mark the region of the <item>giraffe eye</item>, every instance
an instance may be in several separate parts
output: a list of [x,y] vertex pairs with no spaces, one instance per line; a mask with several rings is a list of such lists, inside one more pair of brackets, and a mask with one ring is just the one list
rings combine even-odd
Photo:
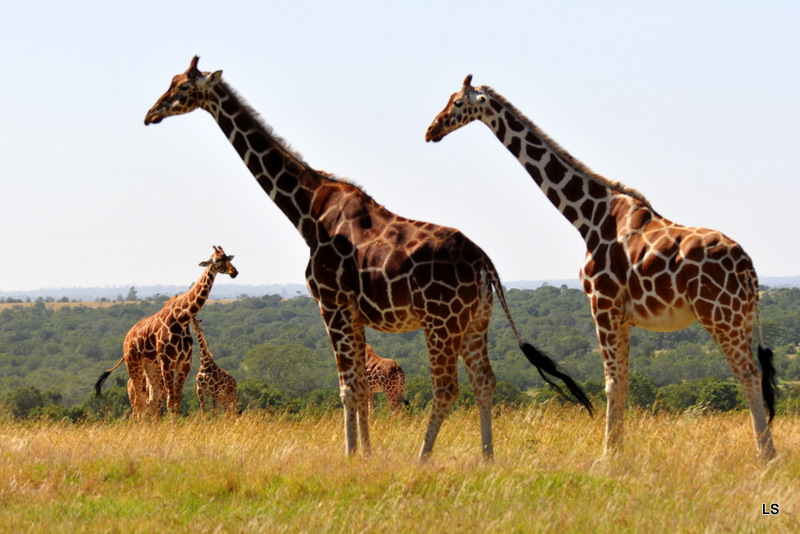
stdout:
[[461,108],[463,105],[463,100],[457,100],[454,102],[454,106],[457,108]]
[[179,85],[178,89],[181,91],[187,91],[190,89],[191,85],[189,82]]

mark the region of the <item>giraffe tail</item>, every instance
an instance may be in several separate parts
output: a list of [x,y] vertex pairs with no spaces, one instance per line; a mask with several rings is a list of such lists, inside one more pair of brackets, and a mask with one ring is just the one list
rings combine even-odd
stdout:
[[107,370],[101,374],[99,378],[95,384],[96,397],[102,398],[102,393],[101,391],[102,385],[111,373],[119,367],[124,361],[124,356],[115,366]]
[[594,412],[593,405],[584,391],[568,374],[560,370],[555,362],[547,355],[530,344],[522,341],[511,315],[498,274],[488,257],[486,257],[486,272],[490,282],[495,291],[521,349],[531,364],[535,366],[542,378],[562,396],[567,397],[559,386],[546,375],[550,375],[559,379],[565,384],[572,396],[586,408],[591,417]]
[[758,357],[762,372],[762,393],[769,415],[768,424],[771,424],[775,414],[775,391],[776,381],[775,374],[776,372],[772,361],[773,355],[772,350],[759,345],[758,350]]
[[755,317],[759,340],[757,351],[758,359],[761,368],[762,376],[762,393],[765,405],[769,413],[769,417],[768,424],[771,424],[775,414],[775,401],[776,393],[775,389],[777,385],[776,376],[776,371],[773,362],[773,353],[771,349],[767,348],[764,342],[760,312],[760,299],[757,279],[754,271],[751,271],[749,281],[756,298]]
[[537,369],[542,378],[556,390],[562,396],[567,397],[558,385],[551,380],[547,375],[551,375],[562,380],[573,397],[585,407],[591,416],[594,412],[593,406],[590,400],[586,394],[574,380],[566,373],[558,369],[557,365],[551,358],[528,343],[520,344],[520,346],[523,352],[528,359]]

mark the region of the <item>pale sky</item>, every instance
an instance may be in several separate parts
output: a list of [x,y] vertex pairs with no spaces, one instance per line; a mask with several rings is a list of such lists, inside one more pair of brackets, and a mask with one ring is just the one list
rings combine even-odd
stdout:
[[800,128],[800,2],[678,1],[667,2],[487,1],[323,2],[213,1],[63,2],[5,2],[0,10],[0,38],[3,110],[0,131],[0,239],[7,257],[0,290],[192,283],[216,244],[234,256],[241,284],[303,283],[308,250],[295,229],[257,185],[210,115],[200,110],[145,127],[144,114],[197,53],[201,70],[223,70],[223,77],[311,166],[353,180],[395,214],[459,228],[491,256],[504,281],[576,278],[585,250],[579,234],[552,206],[523,169],[483,124],[472,124],[435,145],[423,142],[426,128],[470,72],[475,85],[491,85],[574,156],[600,174],[640,190],[663,216],[680,223],[718,229],[745,246],[761,277],[800,275],[798,145]]

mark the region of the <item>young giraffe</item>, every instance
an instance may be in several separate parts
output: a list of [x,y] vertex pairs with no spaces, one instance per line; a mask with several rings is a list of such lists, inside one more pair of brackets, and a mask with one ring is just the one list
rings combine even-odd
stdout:
[[456,365],[459,355],[463,360],[479,406],[483,455],[492,456],[491,409],[495,380],[489,361],[486,342],[494,288],[523,350],[538,369],[562,379],[577,398],[589,408],[589,401],[569,376],[557,370],[553,362],[529,344],[523,344],[509,315],[497,272],[486,254],[458,230],[404,218],[388,211],[354,185],[314,169],[287,148],[221,78],[221,72],[200,72],[195,57],[185,72],[174,77],[169,88],[145,116],[146,125],[200,108],[209,112],[266,194],[272,199],[304,238],[311,253],[305,276],[311,294],[317,301],[336,356],[344,417],[346,454],[355,455],[359,434],[363,453],[370,454],[367,382],[365,360],[365,325],[385,332],[404,332],[424,328],[429,351],[434,395],[433,407],[419,458],[429,457],[441,426],[458,393]]
[[196,379],[196,388],[201,412],[206,412],[205,398],[208,394],[212,400],[212,411],[219,407],[225,412],[236,414],[238,409],[236,381],[230,373],[219,366],[214,360],[213,355],[208,348],[204,333],[200,326],[200,320],[195,315],[191,319],[191,324],[195,332],[200,353],[200,366]]
[[174,297],[167,301],[160,311],[141,320],[133,326],[126,336],[123,345],[123,357],[114,367],[104,372],[95,384],[96,394],[100,397],[102,384],[111,373],[124,361],[132,384],[128,388],[129,393],[134,392],[131,398],[132,416],[139,420],[143,414],[153,417],[158,415],[165,393],[168,411],[172,415],[178,415],[183,385],[190,369],[193,343],[189,327],[190,319],[199,312],[208,297],[217,274],[223,273],[235,278],[239,273],[230,262],[234,257],[226,255],[222,248],[216,246],[210,259],[199,264],[205,269],[202,275],[186,293]]
[[[587,254],[580,273],[583,288],[589,299],[603,356],[605,381],[608,402],[604,453],[608,455],[620,447],[623,433],[623,417],[628,391],[628,354],[631,326],[662,332],[678,330],[698,320],[721,348],[748,399],[758,452],[765,458],[773,458],[775,451],[769,427],[774,414],[774,370],[771,351],[765,347],[760,327],[757,278],[751,260],[737,243],[717,231],[678,225],[660,216],[643,196],[634,190],[595,174],[559,146],[503,98],[487,86],[472,87],[470,74],[428,129],[425,140],[437,142],[449,133],[477,119],[485,123],[525,168],[550,201],[577,229],[586,242]],[[753,320],[759,325],[758,364],[752,356]],[[765,414],[765,402],[769,412],[769,423]]]
[[376,354],[371,346],[367,344],[365,354],[367,379],[369,391],[369,401],[370,411],[374,410],[374,395],[381,393],[385,394],[393,415],[399,414],[403,406],[408,403],[403,399],[405,388],[405,375],[400,365],[392,359],[384,358]]

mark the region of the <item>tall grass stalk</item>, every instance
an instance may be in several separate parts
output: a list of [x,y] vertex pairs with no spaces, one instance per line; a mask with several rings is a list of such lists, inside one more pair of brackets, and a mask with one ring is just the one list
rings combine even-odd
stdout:
[[603,420],[571,407],[542,406],[496,410],[494,462],[481,460],[477,412],[459,409],[446,421],[430,462],[420,465],[415,461],[427,421],[424,416],[389,417],[379,413],[372,424],[372,457],[344,457],[341,413],[293,418],[250,411],[235,419],[192,416],[179,421],[138,424],[124,422],[77,425],[47,422],[25,423],[0,420],[0,530],[8,532],[156,532],[615,532],[797,532],[800,525],[800,417],[777,418],[772,426],[780,457],[765,466],[756,457],[747,413],[694,416],[628,412],[624,452],[611,461],[597,461],[602,448]]

